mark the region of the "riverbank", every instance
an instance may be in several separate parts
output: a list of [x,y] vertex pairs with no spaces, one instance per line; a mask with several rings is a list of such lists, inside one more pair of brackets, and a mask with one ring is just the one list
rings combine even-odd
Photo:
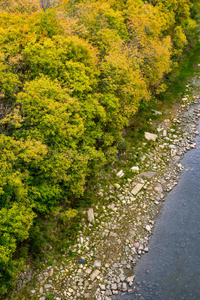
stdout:
[[[194,139],[196,147],[185,153],[180,162],[183,167],[183,171],[180,176],[178,183],[171,192],[166,195],[160,215],[156,219],[152,235],[149,240],[149,252],[138,259],[134,271],[134,286],[136,286],[133,293],[123,293],[116,298],[122,300],[150,300],[154,299],[159,300],[200,299],[199,279],[200,269],[200,259],[199,255],[200,243],[199,237],[200,227],[200,221],[199,217],[200,203],[199,199],[200,189],[199,183],[200,179],[200,175],[199,171],[200,167],[200,122],[197,127],[198,133]],[[193,120],[194,109],[198,120],[200,104],[196,103],[184,115],[185,119]]]
[[[109,299],[122,291],[132,292],[134,288],[134,281],[133,270],[136,262],[136,258],[148,252],[148,241],[152,231],[156,217],[159,213],[166,195],[177,183],[182,167],[179,161],[185,152],[195,147],[192,137],[196,134],[196,122],[199,112],[197,110],[194,119],[187,119],[184,114],[192,105],[198,101],[199,93],[198,87],[199,83],[197,77],[186,85],[186,93],[178,103],[164,114],[169,116],[162,121],[150,121],[149,128],[156,128],[153,132],[146,133],[146,138],[140,147],[123,152],[120,167],[113,166],[112,172],[104,178],[105,186],[98,186],[99,203],[82,213],[82,229],[79,233],[76,244],[70,248],[70,257],[68,252],[57,258],[52,259],[51,265],[46,266],[43,271],[36,271],[29,269],[21,275],[20,279],[17,283],[17,289],[8,299],[19,299],[19,293],[21,299],[38,299],[42,300],[49,299]],[[162,115],[162,111],[154,111],[155,115]]]
[[[197,127],[200,114],[200,109],[196,108],[193,113],[192,117],[188,118],[187,112],[200,103],[199,92],[194,96],[195,100],[189,103],[187,97],[182,98],[186,103],[179,108],[167,130],[158,128],[158,132],[162,132],[162,137],[156,146],[156,151],[149,158],[151,166],[154,170],[140,173],[135,181],[137,182],[136,187],[141,188],[136,197],[137,204],[132,204],[127,207],[131,212],[123,215],[130,224],[132,211],[137,211],[137,217],[127,232],[127,238],[124,242],[124,255],[123,260],[118,260],[112,267],[102,285],[101,284],[96,299],[113,299],[112,296],[123,292],[132,293],[136,287],[134,284],[134,278],[133,271],[136,260],[148,251],[148,241],[153,229],[156,216],[160,213],[161,208],[166,195],[170,191],[177,185],[180,174],[183,169],[180,160],[185,152],[195,148],[194,137],[198,134]],[[137,239],[130,235],[134,232],[139,232]],[[163,137],[166,142],[163,144]],[[133,188],[132,192],[137,189]],[[149,163],[145,165],[148,167]]]

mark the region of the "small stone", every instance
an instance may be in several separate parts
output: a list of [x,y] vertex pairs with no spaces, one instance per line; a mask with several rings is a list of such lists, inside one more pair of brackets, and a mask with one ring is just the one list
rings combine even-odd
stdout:
[[151,232],[151,227],[148,225],[147,224],[146,229],[148,232]]
[[131,248],[133,254],[137,253],[136,252],[136,248],[134,247]]
[[160,132],[164,129],[162,127],[158,127],[157,130],[159,132]]
[[89,275],[90,274],[92,270],[89,268],[87,268],[85,272]]
[[127,278],[126,280],[130,286],[131,285],[133,284],[133,279],[134,281],[135,276],[131,276]]
[[75,291],[71,288],[68,289],[69,293],[73,293]]
[[172,157],[176,156],[177,150],[175,149],[171,149],[171,155]]
[[[107,291],[107,296],[112,296],[112,291],[110,290]],[[110,297],[106,297],[105,300],[112,300],[112,298]]]
[[[126,252],[129,251],[129,247],[127,246],[125,246],[124,249]],[[126,240],[127,244],[129,241],[130,240]]]
[[160,183],[158,183],[155,188],[155,191],[159,193],[162,193],[163,191],[162,187]]
[[163,133],[163,137],[166,137],[167,136],[167,132],[164,128]]
[[134,243],[134,247],[138,249],[140,245],[138,242],[136,243]]
[[45,284],[44,287],[46,289],[48,289],[52,287],[52,285],[50,284]]
[[101,267],[101,261],[100,260],[96,260],[94,263],[94,267]]
[[100,289],[103,291],[107,290],[106,289],[105,285],[100,285]]
[[156,116],[157,115],[162,115],[162,112],[154,110],[153,110]]
[[127,263],[127,261],[126,260],[122,260],[121,263],[122,265],[126,265]]
[[116,175],[121,178],[122,176],[123,178],[124,174],[123,170],[120,170]]
[[139,171],[139,167],[137,166],[133,166],[131,169],[131,171]]
[[107,268],[109,268],[109,264],[106,263],[105,266]]
[[40,297],[39,300],[45,300],[47,298],[43,296],[44,297]]
[[119,189],[120,187],[120,185],[116,183],[114,185],[115,188]]
[[115,268],[119,267],[118,266],[117,262],[116,264],[115,262],[112,267]]
[[114,204],[113,202],[112,204],[108,205],[108,208],[114,211],[117,211],[117,209]]
[[118,295],[119,292],[117,290],[113,290],[113,295]]
[[135,201],[135,198],[134,197],[130,197],[130,201]]
[[83,236],[82,238],[81,236],[79,240],[81,244],[84,242]]
[[127,284],[124,282],[122,285],[122,290],[125,291],[127,290]]
[[116,283],[112,284],[111,283],[111,288],[112,290],[116,290],[117,288],[117,287]]
[[176,146],[172,144],[170,144],[169,147],[171,149],[176,149]]
[[144,249],[143,245],[140,245],[139,248],[139,250],[143,250]]
[[90,298],[90,294],[89,293],[85,293],[84,296],[86,298]]
[[90,223],[94,223],[94,213],[93,208],[89,208],[88,213],[87,211],[88,217],[88,219]]
[[118,233],[111,232],[110,231],[110,236],[115,237],[119,236],[116,234]]
[[43,287],[40,287],[40,291],[39,289],[40,294],[43,294]]
[[125,279],[125,276],[122,274],[121,275],[120,273],[119,278],[122,283]]
[[89,281],[87,279],[84,283],[85,288],[86,287],[89,286]]
[[54,271],[52,267],[49,272],[49,275],[52,276]]

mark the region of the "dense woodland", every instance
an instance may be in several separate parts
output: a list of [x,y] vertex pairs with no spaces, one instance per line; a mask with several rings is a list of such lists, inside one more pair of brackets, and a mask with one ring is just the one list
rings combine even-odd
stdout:
[[73,205],[77,198],[83,195],[86,188],[88,178],[95,175],[104,164],[117,155],[117,143],[121,138],[122,129],[129,125],[129,121],[142,105],[166,89],[169,76],[177,66],[184,51],[194,46],[198,32],[197,21],[199,17],[200,5],[198,0],[98,0],[64,0],[59,2],[32,0],[0,0],[0,97],[1,130],[0,141],[0,192],[1,196],[0,207],[0,294],[4,294],[21,269],[25,257],[18,255],[18,247],[33,235],[37,220],[57,215],[59,220],[74,218],[76,212]]

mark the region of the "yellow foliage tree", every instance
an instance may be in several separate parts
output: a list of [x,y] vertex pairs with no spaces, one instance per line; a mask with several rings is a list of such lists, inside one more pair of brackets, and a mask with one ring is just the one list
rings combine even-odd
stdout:
[[164,36],[163,32],[168,28],[168,19],[165,13],[160,11],[159,7],[155,7],[150,4],[139,4],[135,3],[135,10],[131,9],[131,4],[127,13],[129,16],[129,34],[131,39],[129,45],[130,50],[133,54],[131,57],[132,61],[135,58],[139,62],[141,71],[144,77],[148,87],[151,91],[155,92],[159,92],[164,89],[163,83],[163,79],[165,74],[171,70],[171,48],[172,48],[170,36]]
[[0,9],[13,13],[32,13],[40,10],[40,1],[38,0],[1,0],[0,7]]

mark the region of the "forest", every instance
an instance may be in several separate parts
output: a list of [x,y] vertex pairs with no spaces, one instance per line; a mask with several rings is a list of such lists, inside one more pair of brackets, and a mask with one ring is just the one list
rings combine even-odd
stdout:
[[129,126],[130,120],[143,105],[167,89],[169,76],[178,65],[183,53],[194,46],[198,38],[199,27],[197,21],[200,17],[200,5],[198,0],[64,0],[60,1],[18,0],[0,0],[0,98],[1,131],[0,140],[0,196],[0,295],[5,294],[19,273],[28,254],[20,254],[20,247],[25,242],[30,244],[39,229],[38,222],[56,215],[58,223],[66,219],[70,221],[77,213],[74,204],[78,198],[83,196],[87,186],[88,179],[98,173],[101,168],[115,157],[118,151],[117,144],[121,139],[123,129]]

